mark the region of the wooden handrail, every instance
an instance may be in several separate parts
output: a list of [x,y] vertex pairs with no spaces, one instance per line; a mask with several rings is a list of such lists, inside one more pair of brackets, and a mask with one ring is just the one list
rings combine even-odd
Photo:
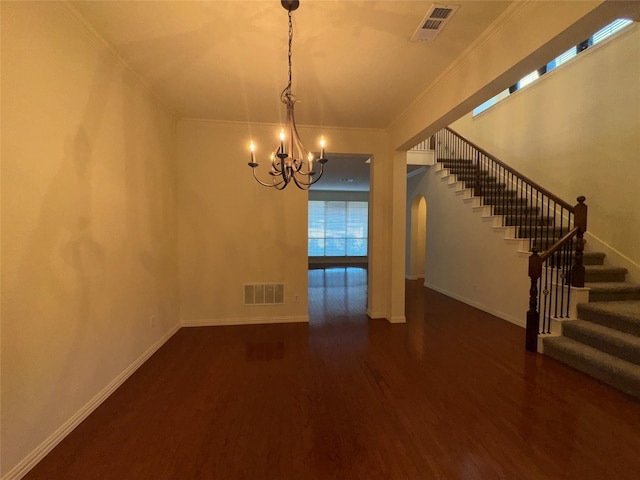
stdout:
[[584,195],[577,198],[578,203],[574,208],[574,228],[541,255],[538,255],[538,250],[534,247],[532,254],[529,258],[530,295],[529,302],[529,308],[526,319],[526,349],[530,351],[537,351],[537,339],[540,326],[540,314],[538,310],[538,282],[542,275],[543,263],[573,238],[576,237],[576,245],[574,263],[571,270],[571,287],[584,287],[585,277],[585,268],[583,263],[584,235],[587,229],[587,208]]
[[[504,163],[488,152],[466,139],[449,127],[445,127],[438,135],[439,139],[438,161],[451,162],[451,167],[475,197],[482,197],[483,204],[492,206],[492,213],[503,215],[503,226],[515,226],[517,238],[529,238],[529,246],[533,252],[529,259],[530,294],[526,325],[526,349],[537,352],[538,336],[541,328],[544,333],[551,333],[551,318],[562,318],[569,315],[571,287],[584,287],[585,268],[583,264],[584,234],[587,229],[587,208],[584,196],[578,197],[576,205],[572,205]],[[574,227],[548,249],[548,245],[557,234],[561,234],[570,228],[572,223]],[[540,254],[536,245],[537,241],[546,250]],[[543,297],[538,297],[538,289],[542,289]],[[545,265],[544,280],[543,286],[543,269]],[[575,237],[575,251],[572,250]]]
[[572,213],[574,213],[574,206],[565,201],[530,179],[498,159],[497,158],[475,144],[462,136],[449,127],[445,127],[445,129],[462,140],[482,154],[508,171],[515,175],[528,184],[555,202],[568,210]]
[[559,250],[564,244],[574,237],[579,233],[580,229],[579,227],[575,227],[560,239],[551,247],[544,252],[540,257],[542,262],[550,258],[552,254]]

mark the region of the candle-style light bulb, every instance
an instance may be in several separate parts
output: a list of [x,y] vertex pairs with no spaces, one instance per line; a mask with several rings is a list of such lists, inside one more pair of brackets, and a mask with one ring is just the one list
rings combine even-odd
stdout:
[[285,136],[284,129],[281,129],[280,136],[280,149],[281,153],[284,153],[284,142]]
[[255,152],[255,146],[253,142],[254,141],[251,141],[250,146],[250,153],[251,163],[255,163],[254,150]]
[[324,159],[325,155],[325,141],[324,137],[322,137],[320,142],[321,148],[321,153],[320,158]]
[[313,164],[312,166],[313,160],[313,153],[309,152],[308,157],[308,170],[310,173],[313,169]]

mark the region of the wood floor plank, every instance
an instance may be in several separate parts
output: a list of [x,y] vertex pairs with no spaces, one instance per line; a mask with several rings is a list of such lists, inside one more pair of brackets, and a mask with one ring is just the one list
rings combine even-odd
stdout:
[[183,328],[120,388],[24,478],[28,480],[99,479],[309,479],[558,480],[637,480],[640,469],[640,402],[550,358],[525,351],[523,329],[430,290],[413,281],[407,282],[406,325],[366,318],[366,269],[341,268],[309,271],[310,325],[296,324]]

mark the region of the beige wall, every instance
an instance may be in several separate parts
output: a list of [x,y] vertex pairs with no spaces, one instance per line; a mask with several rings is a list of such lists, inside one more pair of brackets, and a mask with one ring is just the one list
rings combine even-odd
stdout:
[[[634,24],[618,37],[584,51],[577,57],[474,118],[468,115],[452,125],[452,128],[567,201],[574,203],[577,196],[585,194],[589,208],[588,230],[611,249],[609,257],[613,258],[616,251],[630,262],[628,266],[636,280],[640,280],[640,198],[637,194],[640,165],[638,158],[640,150],[640,25]],[[601,248],[593,240],[588,247]]]
[[430,85],[389,127],[391,147],[395,149],[408,149],[459,118],[487,99],[503,90],[525,75],[580,41],[624,12],[639,15],[640,2],[597,1],[526,1],[514,2],[474,43],[441,74],[434,84]]
[[334,200],[343,201],[362,201],[369,202],[369,191],[320,191],[311,189],[309,192],[309,200],[317,200],[330,201]]
[[426,200],[427,209],[426,222],[426,262],[424,285],[518,325],[524,327],[529,295],[528,254],[518,252],[518,242],[504,241],[505,230],[493,228],[493,218],[483,218],[481,210],[474,210],[471,203],[463,200],[463,196],[455,193],[456,184],[449,184],[450,177],[443,178],[433,165],[425,173],[410,178],[407,183],[406,206],[409,211],[417,196],[423,196]]
[[176,186],[175,181],[175,119],[103,44],[85,30],[63,6],[49,3],[2,2],[2,252],[1,416],[2,430],[1,474],[16,477],[45,451],[52,446],[123,378],[178,327]]
[[[249,158],[248,145],[251,138],[256,144],[256,160],[262,164],[257,173],[266,177],[266,158],[277,141],[279,129],[277,125],[249,125],[193,120],[181,120],[178,127],[179,259],[180,268],[181,318],[185,324],[192,325],[307,320],[307,193],[291,185],[283,191],[262,187],[256,183],[247,164]],[[389,195],[386,171],[392,167],[386,134],[378,130],[342,129],[298,127],[304,144],[311,146],[323,135],[328,139],[327,151],[339,153],[365,153],[374,155],[373,182],[382,195],[370,203],[370,289],[378,295],[370,295],[369,312],[389,319],[391,314],[388,290],[389,277],[383,273],[389,270],[389,255],[381,254],[389,249],[389,237],[384,226],[385,219],[389,217],[390,206],[385,200]],[[285,304],[276,306],[244,306],[242,293],[244,283],[285,283]]]
[[[307,193],[292,186],[283,191],[261,187],[253,179],[248,163],[250,138],[257,144],[256,158],[262,165],[263,180],[268,178],[265,158],[277,140],[277,126],[253,126],[249,129],[243,125],[198,121],[181,120],[178,127],[179,243],[181,318],[184,323],[192,325],[231,323],[250,323],[270,321],[303,321],[307,319],[307,270],[306,265],[307,243]],[[285,283],[285,305],[243,306],[243,283]]]

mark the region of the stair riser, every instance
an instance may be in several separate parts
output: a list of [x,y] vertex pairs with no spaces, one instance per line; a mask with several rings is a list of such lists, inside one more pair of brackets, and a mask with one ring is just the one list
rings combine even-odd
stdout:
[[631,345],[623,345],[616,341],[603,335],[598,335],[593,332],[584,330],[576,326],[572,325],[572,322],[567,322],[563,324],[563,335],[584,344],[588,345],[601,351],[635,364],[640,365],[640,350]]
[[[583,266],[601,266],[603,263],[603,259],[604,257],[596,253],[597,254],[592,255],[588,253],[584,253],[583,258]],[[557,262],[562,262],[565,257],[570,257],[567,261],[573,265],[575,262],[574,253],[569,254],[571,255],[560,252],[556,253]],[[599,280],[585,280],[588,282],[594,282]],[[614,281],[619,281],[618,279]],[[588,273],[585,274],[588,275]]]
[[596,292],[592,290],[589,296],[589,301],[592,302],[617,301],[636,300],[640,300],[640,292],[632,291],[634,292]]
[[605,365],[597,363],[592,363],[579,356],[573,354],[562,349],[555,348],[555,346],[549,342],[545,342],[544,347],[544,353],[568,365],[601,381],[636,397],[640,398],[640,378],[619,377]]
[[599,253],[589,253],[585,252],[583,255],[583,265],[603,265],[604,259],[604,255]]
[[[585,320],[610,328],[638,336],[640,336],[640,325],[628,321],[622,318],[604,312],[591,310],[587,308],[583,308],[581,304],[578,304],[577,309],[579,318]],[[594,295],[592,291],[590,295]],[[593,301],[590,297],[590,301]]]
[[585,273],[585,282],[624,282],[626,276],[624,272],[591,272],[587,270]]

